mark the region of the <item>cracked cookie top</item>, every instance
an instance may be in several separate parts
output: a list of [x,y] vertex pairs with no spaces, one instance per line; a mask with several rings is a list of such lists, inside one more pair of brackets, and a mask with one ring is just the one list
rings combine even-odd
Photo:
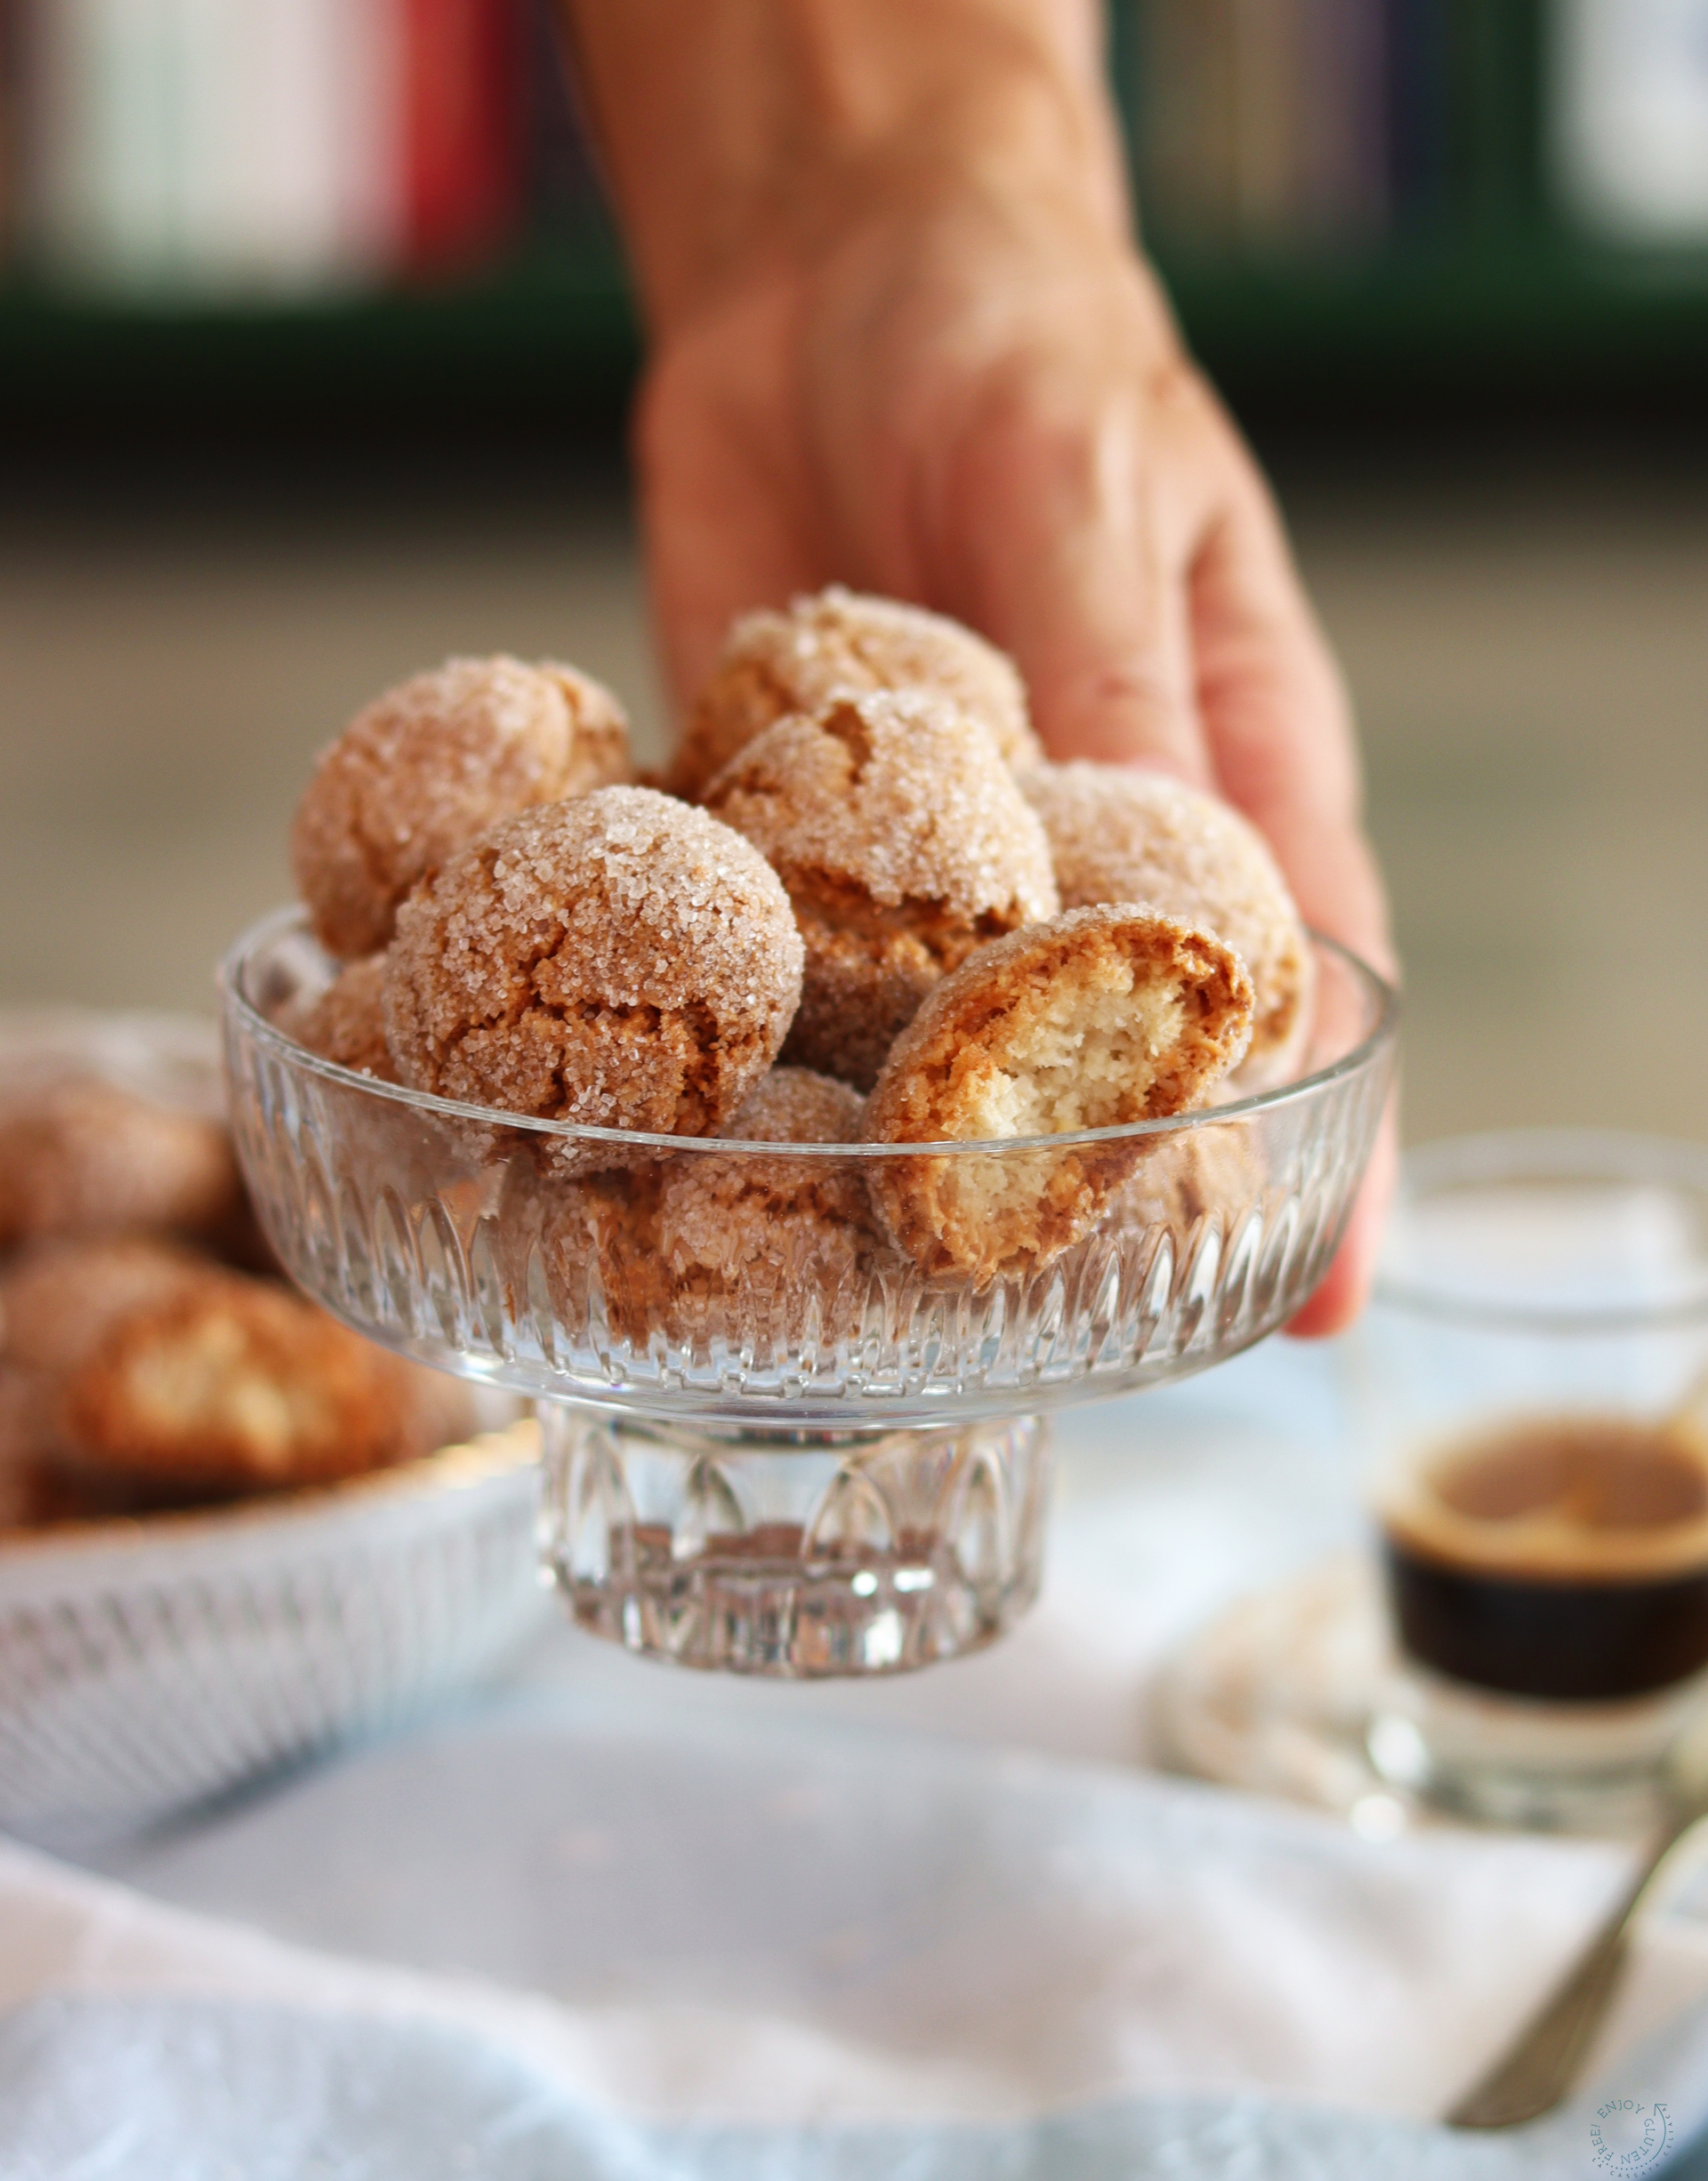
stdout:
[[367,955],[388,943],[399,905],[423,875],[504,817],[629,777],[625,714],[609,690],[570,667],[549,661],[532,665],[502,654],[489,658],[453,657],[437,669],[415,675],[370,703],[322,755],[297,810],[291,842],[294,874],[320,941],[341,960]]
[[1030,724],[1024,685],[1010,659],[953,619],[891,600],[859,595],[834,584],[816,594],[795,598],[786,613],[764,608],[744,616],[731,628],[718,667],[702,692],[673,764],[669,784],[679,793],[698,798],[713,775],[770,723],[790,712],[818,711],[831,696],[848,691],[922,688],[952,699],[986,727],[1004,761],[1018,769],[1040,761],[1043,753]]
[[413,1088],[499,1110],[593,1126],[692,1135],[715,1134],[774,1060],[800,999],[802,946],[782,882],[753,846],[711,816],[649,789],[614,787],[525,812],[487,833],[417,890],[401,910],[384,981],[388,1039],[401,1077]]
[[753,841],[783,878],[807,946],[803,1000],[785,1058],[869,1087],[892,1041],[935,982],[978,945],[1056,911],[1056,893],[1044,833],[982,725],[952,701],[925,691],[872,691],[835,696],[817,712],[777,720],[734,759],[707,790],[706,807]]

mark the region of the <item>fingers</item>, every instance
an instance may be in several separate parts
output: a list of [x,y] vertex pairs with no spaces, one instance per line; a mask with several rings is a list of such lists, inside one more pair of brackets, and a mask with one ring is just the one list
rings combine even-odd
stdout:
[[[1229,429],[1222,428],[1227,487],[1192,568],[1192,624],[1198,665],[1198,700],[1219,786],[1260,827],[1274,848],[1307,922],[1341,941],[1386,975],[1394,969],[1385,897],[1360,817],[1361,787],[1350,711],[1341,679],[1301,583],[1269,492]],[[1391,1099],[1341,1244],[1323,1284],[1288,1328],[1301,1337],[1331,1336],[1351,1324],[1367,1298],[1398,1166],[1397,1107]]]
[[1274,847],[1307,921],[1339,939],[1387,973],[1393,967],[1385,900],[1360,817],[1361,784],[1349,706],[1337,670],[1300,582],[1268,490],[1229,429],[1217,455],[1228,480],[1191,570],[1191,621],[1197,666],[1197,700],[1220,789],[1251,817]]
[[[800,479],[787,460],[787,439],[778,426],[787,396],[761,384],[761,359],[774,352],[757,327],[717,327],[703,341],[688,340],[650,371],[636,412],[634,441],[649,572],[649,601],[668,682],[680,717],[684,716],[717,662],[732,618],[761,604],[778,605],[830,578],[821,568],[814,527],[803,518]],[[730,378],[729,353],[734,352],[745,374]]]
[[1158,458],[1157,439],[1172,426],[1129,376],[1107,386],[1051,388],[1048,365],[1032,357],[987,385],[963,433],[962,457],[949,470],[936,527],[951,605],[1013,656],[1028,688],[1038,731],[1052,756],[1152,764],[1199,785],[1212,785],[1212,766],[1197,708],[1189,602],[1182,575],[1203,515],[1198,482],[1184,466]]
[[1397,1100],[1390,1099],[1370,1163],[1351,1212],[1345,1235],[1323,1284],[1287,1325],[1288,1333],[1300,1338],[1325,1338],[1344,1331],[1358,1316],[1372,1287],[1385,1218],[1397,1180],[1398,1163]]

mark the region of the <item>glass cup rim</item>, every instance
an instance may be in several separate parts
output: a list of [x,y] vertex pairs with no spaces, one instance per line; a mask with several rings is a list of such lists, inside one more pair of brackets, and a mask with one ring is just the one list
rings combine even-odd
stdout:
[[1308,928],[1311,941],[1349,971],[1366,1004],[1367,1021],[1363,1035],[1344,1055],[1308,1076],[1240,1099],[1164,1118],[1060,1134],[974,1141],[810,1144],[663,1134],[573,1124],[445,1099],[362,1074],[308,1050],[267,1018],[247,996],[244,980],[255,955],[294,932],[312,939],[305,909],[294,905],[270,912],[240,933],[219,964],[215,980],[224,1010],[240,1022],[245,1034],[288,1063],[334,1084],[418,1112],[529,1131],[576,1143],[649,1150],[665,1155],[763,1154],[767,1158],[881,1160],[920,1156],[1013,1156],[1170,1136],[1242,1119],[1316,1097],[1379,1064],[1391,1050],[1398,1029],[1399,997],[1397,988],[1344,945]]
[[[1470,1186],[1576,1181],[1687,1189],[1708,1204],[1708,1145],[1664,1135],[1607,1128],[1517,1128],[1438,1139],[1406,1150],[1402,1158],[1395,1208]],[[1378,1306],[1498,1332],[1524,1332],[1575,1337],[1693,1325],[1708,1320],[1708,1263],[1696,1281],[1669,1299],[1627,1304],[1551,1303],[1536,1299],[1505,1300],[1488,1290],[1456,1289],[1424,1276],[1401,1273],[1385,1261],[1379,1262],[1372,1298]]]

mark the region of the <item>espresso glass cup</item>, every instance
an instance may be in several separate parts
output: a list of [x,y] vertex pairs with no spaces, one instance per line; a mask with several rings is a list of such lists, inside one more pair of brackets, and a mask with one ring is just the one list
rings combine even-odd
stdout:
[[1669,1750],[1708,1705],[1708,1147],[1621,1134],[1530,1131],[1437,1143],[1409,1155],[1374,1302],[1354,1346],[1356,1405],[1369,1457],[1370,1496],[1398,1662],[1377,1698],[1367,1736],[1372,1762],[1389,1782],[1446,1807],[1494,1822],[1591,1830],[1638,1823],[1656,1797]]

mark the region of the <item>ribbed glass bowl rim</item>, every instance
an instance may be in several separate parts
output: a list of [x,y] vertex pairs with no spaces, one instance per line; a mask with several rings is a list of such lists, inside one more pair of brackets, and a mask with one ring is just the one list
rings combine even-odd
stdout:
[[689,1154],[881,1162],[921,1156],[1013,1156],[1162,1137],[1259,1115],[1322,1095],[1385,1061],[1397,1036],[1400,1000],[1395,987],[1345,946],[1311,930],[1311,941],[1349,970],[1372,1018],[1363,1036],[1346,1054],[1314,1074],[1239,1100],[1164,1118],[1062,1134],[969,1141],[809,1144],[661,1134],[577,1125],[456,1101],[380,1081],[309,1051],[267,1019],[246,996],[246,975],[257,954],[292,933],[311,938],[304,909],[293,906],[270,912],[236,939],[220,964],[217,980],[222,1007],[245,1034],[293,1067],[384,1103],[455,1120],[521,1130],[577,1143],[650,1149],[673,1157]]
[[[1536,1127],[1486,1131],[1432,1140],[1404,1153],[1397,1193],[1397,1208],[1469,1187],[1532,1186],[1551,1181],[1689,1187],[1708,1202],[1708,1145],[1659,1134],[1615,1129]],[[1379,1262],[1372,1295],[1380,1307],[1492,1333],[1524,1333],[1575,1340],[1708,1324],[1708,1269],[1670,1296],[1630,1305],[1558,1303],[1531,1296],[1502,1296],[1492,1285],[1453,1285],[1393,1265]]]

